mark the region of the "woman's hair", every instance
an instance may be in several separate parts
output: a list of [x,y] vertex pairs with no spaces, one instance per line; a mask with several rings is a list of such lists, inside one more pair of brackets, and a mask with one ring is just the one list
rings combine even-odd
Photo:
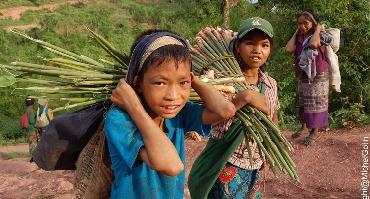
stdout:
[[297,16],[297,21],[300,16],[304,16],[308,21],[312,22],[313,25],[310,31],[309,32],[310,34],[314,32],[315,28],[319,22],[319,18],[312,12],[314,11],[305,11],[303,12],[298,15]]
[[29,97],[28,95],[27,97],[26,97],[24,102],[26,106],[29,106],[34,105],[35,101],[34,99]]
[[[139,35],[131,48],[130,57],[130,62],[129,69],[127,77],[127,82],[132,85],[134,76],[137,76],[139,80],[142,80],[144,73],[147,71],[148,67],[154,64],[159,65],[166,61],[170,60],[174,60],[177,65],[182,62],[189,61],[191,65],[191,57],[189,45],[186,39],[175,33],[171,32],[167,30],[148,30]],[[167,39],[162,40],[160,47],[154,50],[148,54],[146,52],[149,47],[161,37],[165,37]],[[143,49],[143,45],[147,47]]]
[[[256,33],[257,32],[261,34],[267,35],[266,36],[270,43],[270,50],[272,49],[273,43],[273,38],[269,37],[267,34],[262,31],[258,29],[254,29],[249,32],[241,38],[239,40],[237,37],[234,43],[233,52],[240,66],[245,65],[246,65],[242,59],[240,55],[237,51],[236,49],[237,45],[245,41],[246,40],[250,40],[252,39],[252,35]],[[261,71],[263,72],[267,72],[267,66],[265,62],[260,68]]]

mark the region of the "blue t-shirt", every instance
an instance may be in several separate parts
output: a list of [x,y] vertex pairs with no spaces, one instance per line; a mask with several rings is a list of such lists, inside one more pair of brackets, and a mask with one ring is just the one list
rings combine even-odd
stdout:
[[[144,145],[142,138],[135,124],[128,113],[117,107],[113,107],[107,114],[104,130],[108,144],[112,164],[112,168],[115,178],[112,185],[111,198],[120,198],[129,199],[133,198],[164,199],[182,199],[184,189],[185,171],[176,176],[168,176],[160,173],[148,167],[149,166],[138,158],[140,148]],[[205,136],[209,134],[211,126],[202,124],[202,120],[203,106],[201,105],[188,102],[178,115],[173,118],[165,120],[165,125],[167,129],[166,133],[168,137],[174,145],[182,161],[185,166],[184,136],[185,132],[192,131],[196,131]]]

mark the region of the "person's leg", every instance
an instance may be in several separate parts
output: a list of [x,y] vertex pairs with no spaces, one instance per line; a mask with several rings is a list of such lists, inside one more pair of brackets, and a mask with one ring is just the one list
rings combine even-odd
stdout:
[[302,134],[307,133],[308,133],[308,131],[307,124],[305,122],[301,122],[302,124],[301,128],[295,132],[293,133],[291,137],[293,138],[297,138],[301,136]]
[[300,129],[295,131],[291,136],[293,139],[296,138],[300,137],[302,134],[307,133],[308,133],[307,123],[306,122],[304,114],[304,104],[303,95],[300,91],[299,96],[299,118],[301,123],[301,127]]
[[307,146],[311,144],[316,141],[319,137],[319,128],[313,128],[310,132],[309,136],[307,136],[304,140],[304,144]]
[[33,131],[29,133],[28,137],[29,149],[29,153],[32,154],[32,151],[36,148],[37,144],[37,135],[36,131]]

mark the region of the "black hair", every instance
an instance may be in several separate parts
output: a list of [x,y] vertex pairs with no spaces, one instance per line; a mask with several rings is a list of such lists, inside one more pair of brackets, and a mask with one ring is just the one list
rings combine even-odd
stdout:
[[[182,46],[178,45],[166,45],[155,50],[150,54],[143,64],[142,68],[137,75],[139,80],[142,80],[144,74],[147,70],[149,66],[155,64],[155,65],[159,65],[169,60],[174,60],[177,68],[179,63],[189,61],[190,65],[191,63],[191,56],[190,49],[187,47]],[[150,29],[140,34],[136,39],[134,43],[131,48],[130,56],[132,56],[133,51],[138,43],[146,36],[157,32],[169,32],[178,35],[178,34],[168,30],[164,30]]]
[[[250,31],[241,38],[240,39],[236,38],[235,41],[233,45],[234,45],[232,49],[233,49],[234,56],[236,57],[240,67],[247,64],[242,60],[242,59],[240,55],[237,51],[236,49],[237,45],[241,43],[246,40],[251,40],[253,35],[257,33],[261,33],[264,34],[269,41],[271,45],[270,46],[270,51],[272,50],[273,42],[273,38],[272,38],[268,35],[262,31],[258,29],[254,29]],[[265,62],[259,69],[263,72],[267,72],[267,66]],[[271,55],[271,52],[270,53]]]
[[34,99],[29,97],[28,95],[27,97],[26,97],[24,102],[26,106],[29,106],[34,105],[35,101]]

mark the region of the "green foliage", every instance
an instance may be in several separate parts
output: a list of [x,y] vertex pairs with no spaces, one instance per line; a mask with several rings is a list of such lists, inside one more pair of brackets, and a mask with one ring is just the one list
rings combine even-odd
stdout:
[[348,101],[348,97],[344,98],[340,98],[348,107],[344,108],[344,107],[337,110],[331,114],[331,120],[333,120],[332,124],[331,126],[335,128],[341,127],[345,127],[350,126],[350,127],[355,126],[361,124],[369,124],[370,122],[370,118],[364,111],[364,105],[359,103],[350,104]]
[[[19,127],[18,126],[18,118],[14,118],[6,113],[0,113],[0,122],[1,120],[0,127],[1,131],[0,132],[0,140],[6,140],[14,142],[24,142],[26,137],[26,134],[20,131]],[[1,146],[1,142],[0,144]]]

